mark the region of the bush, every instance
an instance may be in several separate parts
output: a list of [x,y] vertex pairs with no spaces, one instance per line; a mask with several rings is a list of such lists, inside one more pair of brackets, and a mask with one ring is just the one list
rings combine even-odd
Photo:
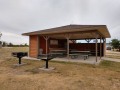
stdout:
[[110,43],[110,45],[113,47],[113,51],[115,49],[119,49],[120,52],[120,41],[117,39],[112,39]]

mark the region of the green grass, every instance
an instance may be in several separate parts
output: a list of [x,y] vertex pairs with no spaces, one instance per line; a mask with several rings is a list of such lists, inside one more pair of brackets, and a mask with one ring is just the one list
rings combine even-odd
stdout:
[[104,68],[112,70],[119,72],[120,72],[120,62],[109,61],[105,61],[105,60],[101,62],[99,66],[100,68]]

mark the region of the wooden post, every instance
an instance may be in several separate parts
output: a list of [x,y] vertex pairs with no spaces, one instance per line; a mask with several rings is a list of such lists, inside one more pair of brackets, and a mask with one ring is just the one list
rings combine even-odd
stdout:
[[102,46],[101,42],[102,36],[100,39],[100,58],[101,60],[102,52]]
[[97,53],[98,55],[97,45],[98,41],[97,43],[97,35],[96,38],[96,63],[97,61],[97,55],[98,57]]
[[106,38],[102,39],[105,41],[103,41],[104,43],[104,58],[106,55]]
[[70,34],[65,34],[65,36],[67,40],[67,57],[69,60],[69,44]]
[[46,41],[46,54],[48,54],[48,42],[49,36],[43,36]]
[[67,58],[69,58],[69,38],[67,38]]
[[48,47],[47,49],[48,43],[48,39],[46,39],[46,55],[48,51],[47,52]]

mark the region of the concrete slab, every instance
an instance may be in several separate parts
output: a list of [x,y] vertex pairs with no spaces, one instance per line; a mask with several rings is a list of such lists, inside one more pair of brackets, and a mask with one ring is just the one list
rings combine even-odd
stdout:
[[14,66],[22,66],[28,64],[26,63],[23,63],[19,64],[14,64]]
[[[95,65],[100,63],[101,59],[100,61],[100,57],[98,57],[98,61],[96,63],[96,57],[92,56],[89,56],[89,58],[85,60],[84,59],[83,57],[79,57],[74,59],[69,58],[69,60],[67,57],[55,58],[51,60],[54,61],[58,61],[71,62],[77,62],[89,64],[95,64]],[[33,58],[29,57],[25,57],[22,59],[35,60],[40,60],[42,59]]]
[[47,68],[43,67],[38,69],[41,69],[39,70],[47,71],[51,71],[55,69],[56,68],[52,67]]
[[55,58],[51,60],[54,61],[59,61],[72,62],[77,62],[89,64],[95,64],[95,65],[99,64],[101,60],[100,61],[100,57],[98,57],[98,61],[96,63],[96,57],[92,56],[89,56],[89,58],[85,60],[83,59],[85,58],[81,58],[81,57],[73,59],[69,58],[69,59],[65,57],[66,58]]

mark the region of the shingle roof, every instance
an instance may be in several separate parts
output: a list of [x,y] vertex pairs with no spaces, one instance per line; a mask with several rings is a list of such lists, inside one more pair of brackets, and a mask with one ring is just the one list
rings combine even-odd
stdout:
[[107,25],[67,25],[65,26],[57,27],[48,29],[40,30],[32,32],[24,33],[21,35],[27,35],[25,36],[34,35],[46,35],[57,34],[66,33],[70,33],[77,32],[75,33],[79,32],[83,32],[90,31],[92,32],[94,30],[95,32],[95,30],[99,32],[102,36],[102,37],[109,38],[111,37],[109,32],[106,26]]

